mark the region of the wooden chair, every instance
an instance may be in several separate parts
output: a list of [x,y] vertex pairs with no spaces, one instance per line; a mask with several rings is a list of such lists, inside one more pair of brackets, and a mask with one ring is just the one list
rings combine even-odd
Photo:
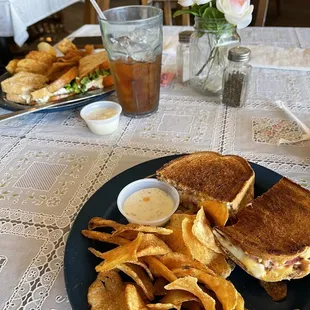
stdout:
[[268,9],[269,1],[270,0],[258,0],[257,11],[255,23],[255,26],[264,26],[265,24]]
[[[89,0],[85,0],[84,7],[84,24],[97,24],[97,14],[90,1]],[[103,11],[109,9],[110,7],[110,0],[96,0],[99,6]]]
[[[177,4],[177,0],[141,0],[141,5],[154,5],[158,4],[163,6],[164,18],[164,24],[167,25],[172,25],[172,6],[173,4],[176,8],[181,9],[181,7]],[[184,15],[182,15],[182,25],[190,25],[190,18],[188,14]]]

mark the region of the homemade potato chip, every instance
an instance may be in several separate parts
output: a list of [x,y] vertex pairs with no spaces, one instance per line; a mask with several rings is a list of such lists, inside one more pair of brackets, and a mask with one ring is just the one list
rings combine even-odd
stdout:
[[283,299],[287,296],[287,286],[286,282],[283,281],[279,282],[268,282],[260,281],[260,285],[264,288],[268,295],[275,301],[279,301]]
[[169,282],[168,280],[162,277],[158,276],[155,281],[154,284],[154,295],[157,296],[163,296],[167,294],[167,292],[164,287],[164,286],[168,284]]
[[195,219],[193,223],[192,231],[194,236],[204,245],[215,252],[220,254],[224,254],[221,250],[217,245],[215,241],[214,235],[210,224],[206,217],[203,207],[201,207],[197,214]]
[[123,225],[111,220],[107,220],[99,217],[95,217],[91,219],[88,224],[88,229],[91,230],[96,229],[94,228],[106,227],[110,227],[114,229],[117,229],[122,227],[126,225]]
[[231,272],[231,269],[229,265],[226,260],[225,256],[217,253],[209,249],[202,244],[192,233],[193,221],[187,218],[185,218],[182,223],[182,231],[184,242],[191,254],[193,258],[208,266],[211,269],[217,274],[227,278]]
[[103,254],[103,253],[91,247],[89,247],[88,250],[97,257],[100,258],[104,259]]
[[129,261],[128,263],[134,264],[139,266],[142,267],[152,281],[154,280],[153,274],[152,273],[148,266],[144,263],[142,261],[138,260],[139,261]]
[[39,51],[42,51],[47,52],[53,56],[56,57],[56,49],[48,43],[46,42],[40,42],[37,47]]
[[[128,261],[128,263],[134,264],[139,266],[142,267],[152,281],[154,280],[154,278],[150,270],[147,265],[142,262],[138,260],[139,261]],[[97,250],[93,248],[88,248],[90,252],[96,256],[96,257],[104,259],[104,257],[103,253],[102,253]]]
[[95,53],[94,52],[94,45],[87,44],[86,46],[85,44],[85,52],[87,55]]
[[44,63],[49,66],[52,65],[53,61],[56,59],[55,56],[54,56],[49,53],[45,51],[38,51],[32,50],[34,51],[30,51],[25,57],[27,59],[32,59],[37,60]]
[[165,241],[166,244],[170,247],[172,251],[184,254],[190,256],[190,252],[186,246],[183,239],[182,230],[178,228],[171,226],[166,226],[166,228],[170,229],[174,232],[172,234],[164,236],[161,236],[161,239]]
[[19,59],[14,59],[12,60],[8,63],[6,67],[5,67],[8,72],[13,75],[14,74],[17,67],[17,65],[19,61]]
[[165,244],[166,243],[154,235],[152,234],[143,234],[142,240],[140,245],[138,249],[137,256],[140,257],[154,255],[163,255],[172,252],[170,248]]
[[147,256],[143,258],[150,267],[151,265],[151,269],[153,270],[162,277],[163,277],[169,281],[172,282],[177,279],[177,278],[173,272],[168,269],[165,265],[156,258],[152,256]]
[[237,304],[235,310],[245,310],[244,304],[244,300],[240,294],[241,293],[237,293],[238,297],[237,295]]
[[225,226],[226,223],[229,217],[229,212],[227,207],[225,203],[222,203],[214,201],[205,201],[200,204],[204,209],[206,215],[211,222],[214,226]]
[[145,304],[136,287],[132,284],[126,284],[125,289],[125,300],[126,306],[128,310],[147,310],[147,308]]
[[182,230],[182,223],[185,218],[189,219],[190,220],[194,220],[196,216],[195,215],[183,214],[173,214],[170,218],[170,219],[167,225],[168,226]]
[[124,297],[123,293],[124,289],[124,285],[122,280],[118,273],[114,271],[110,271],[103,273],[99,273],[97,278],[90,286],[88,292],[88,302],[91,306],[91,310],[119,310],[124,303]]
[[190,252],[186,246],[183,239],[182,230],[182,222],[184,218],[193,219],[196,217],[194,215],[182,214],[173,214],[170,219],[166,227],[168,229],[170,229],[174,232],[171,234],[166,236],[162,236],[161,239],[165,241],[167,244],[172,250],[172,251],[184,254],[190,256]]
[[197,269],[202,270],[212,275],[216,275],[214,272],[205,265],[195,260],[190,257],[183,254],[179,253],[172,252],[162,256],[159,256],[158,259],[159,260],[170,270],[172,270],[181,267],[192,267]]
[[113,235],[117,236],[125,232],[126,231],[133,231],[147,233],[151,234],[168,235],[172,233],[172,230],[166,228],[142,225],[130,223],[126,225],[118,226],[119,227],[115,228],[115,232],[113,232]]
[[111,234],[107,233],[89,230],[82,230],[82,234],[86,237],[91,239],[100,241],[114,244],[118,245],[122,245],[130,243],[130,241],[122,237],[118,236],[112,236]]
[[102,256],[105,260],[95,267],[97,272],[102,272],[114,269],[115,268],[120,265],[129,261],[138,261],[137,252],[143,238],[143,234],[138,234],[137,238],[133,241],[128,244],[123,245],[104,253],[102,253]]
[[70,50],[77,50],[77,48],[71,41],[66,38],[64,39],[55,46],[59,49],[59,52],[60,50],[63,54],[67,54]]
[[190,293],[191,293],[199,299],[205,308],[206,309],[211,310],[215,310],[215,300],[207,294],[198,286],[196,278],[190,276],[186,276],[188,277],[180,278],[169,284],[165,286],[166,291],[167,290],[184,290]]
[[133,264],[127,263],[126,264],[122,264],[116,267],[118,269],[123,272],[134,280],[137,285],[141,288],[146,296],[149,300],[153,300],[154,298],[154,290],[153,285],[151,281],[144,271],[142,267]]
[[189,267],[184,268],[180,268],[172,270],[174,274],[178,277],[182,277],[191,276],[197,278],[198,282],[202,283],[210,290],[214,292],[217,298],[222,305],[223,310],[234,310],[237,304],[238,293],[232,283],[218,276],[213,276],[203,271]]
[[182,307],[178,307],[172,304],[167,304],[157,303],[155,304],[147,304],[148,309],[154,309],[163,310],[167,309],[167,310],[171,309],[175,309],[180,310],[181,308]]
[[182,290],[170,290],[160,301],[160,303],[172,304],[176,306],[181,306],[184,302],[193,301],[198,301],[197,297],[196,297],[192,294],[186,291]]
[[40,74],[45,75],[49,68],[46,64],[42,62],[35,59],[23,59],[19,61],[18,62],[15,71],[15,73],[22,72],[28,72]]
[[182,304],[182,308],[190,310],[201,310],[202,308],[201,303],[199,302],[193,301],[190,301],[186,302]]

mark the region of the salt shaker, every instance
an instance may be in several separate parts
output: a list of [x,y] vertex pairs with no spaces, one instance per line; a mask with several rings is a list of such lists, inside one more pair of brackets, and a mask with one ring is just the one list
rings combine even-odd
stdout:
[[176,56],[177,68],[177,78],[180,83],[184,83],[188,81],[190,77],[189,58],[189,49],[190,37],[193,32],[194,31],[184,31],[179,33],[179,44],[177,48]]
[[252,68],[249,64],[251,53],[250,49],[244,47],[238,46],[240,47],[235,47],[229,50],[228,57],[229,62],[224,71],[223,76],[223,86],[222,103],[230,106],[237,107],[243,106],[246,100],[248,86],[251,72]]

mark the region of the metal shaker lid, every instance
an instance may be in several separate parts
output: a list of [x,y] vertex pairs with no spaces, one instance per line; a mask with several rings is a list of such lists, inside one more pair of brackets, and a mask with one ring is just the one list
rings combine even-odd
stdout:
[[193,32],[194,31],[183,31],[178,34],[179,38],[179,42],[184,43],[188,43],[190,42],[190,38]]
[[245,47],[238,46],[230,49],[228,55],[228,59],[235,62],[242,62],[249,61],[251,56],[251,50]]

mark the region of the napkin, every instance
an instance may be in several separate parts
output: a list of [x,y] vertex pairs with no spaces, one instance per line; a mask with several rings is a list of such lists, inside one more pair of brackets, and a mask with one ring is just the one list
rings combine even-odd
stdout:
[[278,100],[277,102],[276,100],[277,105],[288,114],[291,118],[295,120],[298,125],[302,128],[305,133],[306,134],[303,134],[301,138],[297,140],[287,140],[282,138],[278,141],[278,145],[285,144],[292,144],[304,141],[306,141],[310,140],[310,129],[300,120],[294,115],[282,101]]
[[25,43],[29,36],[29,35],[27,31],[27,27],[20,17],[19,16],[14,7],[12,3],[10,1],[10,7],[12,22],[14,33],[14,40],[19,47],[20,47]]
[[254,45],[252,46],[247,46],[251,51],[251,60],[250,62],[253,67],[264,68],[291,70],[310,71],[310,48],[303,49],[301,48],[285,48],[273,46],[268,46]]

